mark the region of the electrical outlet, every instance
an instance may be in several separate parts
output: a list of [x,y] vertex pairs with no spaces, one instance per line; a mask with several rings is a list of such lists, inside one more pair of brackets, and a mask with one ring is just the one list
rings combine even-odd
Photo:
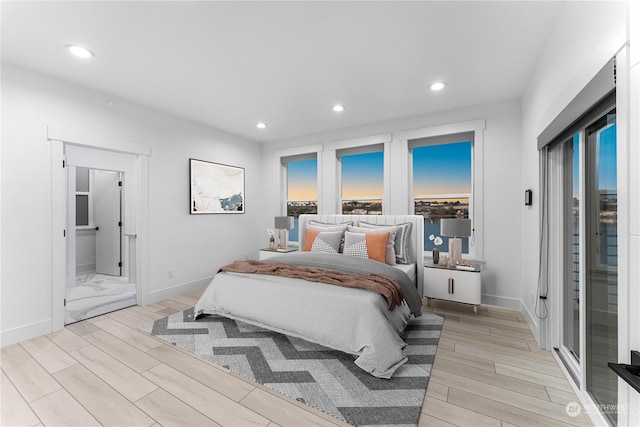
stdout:
[[167,275],[168,279],[172,279],[174,275],[174,270],[170,269],[169,271],[168,269],[168,273]]

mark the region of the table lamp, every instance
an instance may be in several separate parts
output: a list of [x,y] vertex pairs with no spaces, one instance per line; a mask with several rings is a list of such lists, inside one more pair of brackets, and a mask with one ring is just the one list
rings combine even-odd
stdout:
[[441,220],[441,235],[448,237],[450,237],[449,242],[449,258],[452,264],[462,260],[462,241],[459,237],[471,235],[471,219],[448,218]]
[[279,240],[278,249],[286,250],[288,246],[288,230],[295,228],[294,227],[294,217],[284,216],[276,216],[275,221],[274,228],[279,230]]

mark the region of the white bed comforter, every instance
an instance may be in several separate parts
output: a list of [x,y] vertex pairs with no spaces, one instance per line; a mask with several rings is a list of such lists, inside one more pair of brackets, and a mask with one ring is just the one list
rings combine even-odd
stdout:
[[220,272],[214,278],[194,308],[196,316],[203,314],[217,314],[297,337],[358,356],[354,363],[376,377],[389,378],[407,359],[402,350],[406,345],[400,336],[412,314],[406,303],[398,306],[392,311],[388,310],[386,300],[380,294],[368,290],[347,288],[297,279],[263,275]]

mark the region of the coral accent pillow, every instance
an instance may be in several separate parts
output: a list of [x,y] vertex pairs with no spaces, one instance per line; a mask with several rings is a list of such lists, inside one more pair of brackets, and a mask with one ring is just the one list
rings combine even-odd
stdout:
[[[353,233],[359,233],[368,235],[371,234],[383,234],[389,237],[386,243],[386,250],[385,263],[391,265],[396,265],[395,241],[396,233],[400,230],[394,227],[390,227],[383,229],[382,228],[376,229],[371,229],[349,226],[347,231]],[[346,241],[345,243],[345,249],[346,247]]]
[[366,244],[368,256],[371,259],[384,263],[386,262],[386,256],[387,242],[389,239],[389,233],[368,233],[365,235],[366,239]]
[[369,229],[382,229],[387,230],[387,228],[392,228],[398,230],[395,239],[395,246],[396,262],[402,264],[407,264],[411,263],[410,252],[410,235],[412,228],[412,223],[409,222],[395,225],[391,225],[371,224],[360,220],[357,227]]
[[387,244],[390,232],[370,233],[353,233],[346,231],[345,236],[344,255],[353,256],[372,259],[380,262],[385,263],[387,256]]
[[306,231],[304,244],[302,250],[303,251],[311,251],[312,246],[314,241],[317,236],[321,231],[319,230],[313,230],[307,229]]

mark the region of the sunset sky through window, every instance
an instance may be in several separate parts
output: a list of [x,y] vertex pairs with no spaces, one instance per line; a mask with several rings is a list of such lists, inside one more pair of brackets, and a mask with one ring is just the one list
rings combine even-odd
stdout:
[[[471,141],[456,143],[417,147],[413,149],[413,195],[464,194],[471,193]],[[373,152],[342,157],[342,197],[383,197],[383,152]],[[317,199],[317,159],[292,162],[288,163],[288,199]]]
[[288,199],[317,199],[317,159],[311,159],[309,160],[297,161],[288,163]]
[[383,152],[373,152],[342,157],[342,197],[383,197]]

